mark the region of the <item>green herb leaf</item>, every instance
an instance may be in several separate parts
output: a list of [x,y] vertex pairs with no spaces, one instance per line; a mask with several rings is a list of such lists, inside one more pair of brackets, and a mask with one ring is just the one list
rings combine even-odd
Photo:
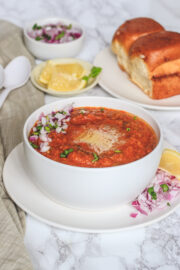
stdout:
[[31,142],[30,141],[31,146],[36,149],[40,148],[39,147],[39,146]]
[[162,187],[163,192],[167,192],[169,189],[168,185],[166,184],[161,184],[161,189]]
[[130,131],[130,128],[126,128],[127,131]]
[[38,126],[36,127],[39,132],[42,128],[42,126]]
[[150,187],[149,189],[148,187],[148,192],[151,196],[152,200],[156,200],[157,199],[157,195],[155,191],[154,192],[154,187]]
[[167,206],[171,206],[169,202],[167,202]]
[[45,33],[44,32],[43,36],[45,39],[50,40],[51,38],[51,36]]
[[113,152],[118,153],[122,153],[122,151],[120,150],[116,150]]
[[35,135],[39,135],[39,131],[35,132],[32,133]]
[[38,36],[34,39],[37,41],[43,40],[42,39],[42,37],[40,36]]
[[89,77],[90,76],[84,76],[83,75],[82,80],[84,80],[88,81]]
[[104,112],[104,108],[100,108],[100,111],[103,112]]
[[95,153],[93,153],[94,159],[92,161],[93,163],[99,160],[99,158],[97,154]]
[[32,28],[34,30],[38,29],[37,28],[37,24],[35,23]]
[[93,66],[91,69],[91,71],[89,75],[88,76],[84,76],[83,75],[82,80],[86,80],[87,82],[87,84],[90,78],[94,78],[98,76],[102,70],[102,68],[100,67]]
[[40,26],[39,27],[37,23],[35,23],[32,28],[34,30],[39,30],[43,28]]
[[65,115],[68,114],[64,111],[62,111],[58,113]]
[[91,76],[94,78],[95,77],[101,72],[102,68],[100,67],[93,66],[91,70]]
[[69,154],[70,153],[74,151],[71,147],[70,149],[67,149],[63,151],[60,155],[61,158],[66,158]]
[[66,29],[70,29],[69,30],[72,28],[72,24],[68,24],[70,25],[66,26]]
[[50,132],[50,128],[47,126],[45,126],[44,129],[49,132]]
[[137,118],[137,116],[134,116],[133,119],[136,120]]
[[65,33],[63,30],[62,32],[55,37],[55,40],[60,40],[63,36],[64,38]]

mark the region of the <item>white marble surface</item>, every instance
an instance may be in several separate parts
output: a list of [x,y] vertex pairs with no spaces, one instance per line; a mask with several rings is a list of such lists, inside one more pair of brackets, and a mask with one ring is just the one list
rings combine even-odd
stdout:
[[[150,269],[167,270],[175,270],[180,269],[180,209],[162,221],[148,227],[134,230],[110,234],[92,234],[78,233],[57,229],[40,222],[28,215],[27,218],[27,226],[25,238],[25,243],[33,263],[35,270],[110,270],[129,270],[133,269],[144,270]],[[154,18],[164,25],[177,27],[180,23],[180,0],[174,0],[173,1],[165,0],[154,1],[148,0],[119,0],[115,1],[107,0],[68,0],[64,1],[60,0],[0,0],[0,17],[15,23],[20,26],[29,21],[41,17],[54,16],[65,17],[76,20],[85,26],[86,32],[86,42],[84,48],[79,57],[86,60],[92,61],[98,52],[107,45],[108,45],[116,28],[126,19],[138,16],[149,16]],[[180,111],[173,112],[151,111],[154,116],[158,119],[162,126],[165,139],[168,141],[180,151]],[[97,86],[87,94],[89,95],[110,96]],[[46,102],[51,102],[57,98],[46,96]]]

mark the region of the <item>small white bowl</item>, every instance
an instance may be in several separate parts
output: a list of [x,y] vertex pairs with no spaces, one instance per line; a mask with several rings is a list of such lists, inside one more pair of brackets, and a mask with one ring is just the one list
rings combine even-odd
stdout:
[[[155,174],[158,167],[162,151],[163,138],[161,128],[154,118],[145,110],[135,105],[122,101],[118,99],[98,97],[79,97],[66,100],[62,100],[43,106],[30,115],[25,124],[23,133],[24,141],[24,147],[26,162],[33,181],[48,197],[57,202],[75,208],[94,210],[115,207],[133,200],[139,195],[150,182]],[[28,140],[29,133],[32,127],[39,117],[42,112],[45,114],[58,110],[71,103],[73,103],[74,107],[83,107],[87,106],[94,107],[104,107],[123,110],[131,113],[140,117],[150,124],[157,136],[158,140],[157,146],[149,154],[142,158],[133,162],[126,164],[112,167],[100,168],[87,168],[71,166],[54,161],[42,155],[32,148]]]
[[[24,29],[24,41],[27,48],[35,57],[42,60],[46,60],[56,58],[62,58],[75,57],[81,50],[83,45],[84,37],[84,30],[82,26],[75,22],[67,19],[64,19],[55,17],[53,18],[47,18],[34,21],[28,24]],[[58,44],[54,44],[46,43],[39,41],[37,41],[29,36],[28,34],[32,29],[33,25],[36,23],[39,25],[44,25],[50,23],[59,23],[57,22],[61,22],[67,25],[72,24],[74,28],[75,27],[79,28],[81,30],[82,34],[79,38],[69,42]]]

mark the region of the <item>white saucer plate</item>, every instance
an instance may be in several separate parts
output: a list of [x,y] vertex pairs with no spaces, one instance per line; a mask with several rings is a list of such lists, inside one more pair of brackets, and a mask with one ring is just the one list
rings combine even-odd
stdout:
[[160,100],[154,100],[150,98],[145,94],[143,92],[140,88],[130,81],[127,74],[120,69],[117,63],[116,56],[112,53],[111,48],[107,47],[100,52],[96,57],[94,63],[95,66],[99,66],[103,68],[102,73],[100,77],[99,84],[101,87],[113,96],[122,99],[128,100],[132,102],[142,106],[145,108],[156,110],[180,110],[180,95],[176,95],[176,96]]
[[47,197],[34,185],[30,175],[28,172],[24,159],[23,145],[22,143],[15,147],[8,157],[5,163],[3,174],[4,183],[7,191],[10,196],[15,202],[19,206],[26,212],[39,220],[56,227],[67,230],[92,233],[107,233],[121,231],[127,229],[133,229],[149,225],[164,218],[174,211],[180,204],[180,195],[171,205],[171,206],[164,209],[155,211],[148,216],[145,216],[140,214],[135,218],[130,217],[131,212],[136,212],[133,207],[127,204],[119,207],[102,211],[83,211],[66,207],[56,203]]
[[[73,90],[69,91],[57,91],[53,89],[49,89],[44,86],[45,85],[41,85],[38,83],[38,79],[40,75],[42,70],[45,66],[47,62],[43,62],[35,66],[31,73],[31,81],[35,87],[44,92],[47,94],[58,97],[66,97],[75,96],[79,94],[81,94],[95,87],[99,80],[100,76],[98,76],[95,78],[82,89]],[[71,58],[62,58],[58,59],[59,58],[51,60],[54,63],[58,64],[76,63],[74,62],[81,64],[84,68],[84,69],[88,71],[88,75],[90,73],[91,69],[94,66],[90,63],[79,59]]]

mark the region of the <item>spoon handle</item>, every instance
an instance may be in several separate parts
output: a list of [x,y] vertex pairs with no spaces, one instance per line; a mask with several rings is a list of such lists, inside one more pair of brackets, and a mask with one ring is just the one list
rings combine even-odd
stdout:
[[11,92],[12,88],[5,88],[0,95],[0,108],[1,108],[9,93]]

